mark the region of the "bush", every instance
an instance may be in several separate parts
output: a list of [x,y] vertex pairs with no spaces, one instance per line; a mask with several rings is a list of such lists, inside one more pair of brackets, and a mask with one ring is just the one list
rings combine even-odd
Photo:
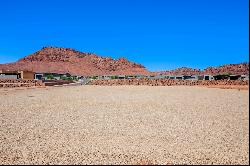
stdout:
[[111,76],[111,79],[118,79],[118,76]]
[[70,77],[62,76],[61,79],[64,80],[79,80],[75,77]]
[[47,74],[47,79],[54,79],[54,78],[52,74],[48,75]]
[[72,79],[78,81],[78,79],[75,75]]
[[64,80],[68,80],[68,77],[62,76],[61,79]]

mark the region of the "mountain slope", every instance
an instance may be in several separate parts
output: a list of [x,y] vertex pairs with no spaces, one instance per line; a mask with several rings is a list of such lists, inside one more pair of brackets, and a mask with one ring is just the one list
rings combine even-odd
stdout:
[[13,63],[4,64],[0,64],[0,69],[17,70],[29,70],[37,72],[58,73],[69,73],[73,75],[85,75],[83,76],[92,75],[125,75],[146,74],[150,74],[150,72],[146,70],[144,66],[131,62],[124,58],[120,58],[116,60],[109,57],[102,57],[92,53],[85,53],[68,48],[49,47],[45,47],[40,50],[36,52]]

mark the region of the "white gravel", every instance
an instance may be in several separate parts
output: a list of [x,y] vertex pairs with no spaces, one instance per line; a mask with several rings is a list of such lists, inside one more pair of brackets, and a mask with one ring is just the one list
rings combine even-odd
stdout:
[[0,89],[0,164],[139,164],[143,163],[160,164],[249,164],[249,96],[246,90],[241,91],[233,89],[216,89],[197,87],[187,87],[115,86],[79,86],[75,87],[57,87],[16,90]]

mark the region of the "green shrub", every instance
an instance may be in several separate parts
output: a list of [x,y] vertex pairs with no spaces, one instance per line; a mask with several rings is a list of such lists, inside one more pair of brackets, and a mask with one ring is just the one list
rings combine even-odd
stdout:
[[78,81],[78,78],[75,76],[73,76],[72,79]]
[[118,79],[120,77],[116,76],[111,76],[111,79]]
[[47,75],[47,79],[54,79],[53,75],[52,74],[48,74],[50,75]]
[[65,76],[61,76],[62,81],[63,80],[67,80],[69,78]]
[[71,77],[61,76],[61,79],[64,80],[79,80],[75,77]]

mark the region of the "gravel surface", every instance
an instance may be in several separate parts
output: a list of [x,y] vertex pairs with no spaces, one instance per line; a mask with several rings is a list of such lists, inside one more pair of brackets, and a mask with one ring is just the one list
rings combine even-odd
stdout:
[[0,164],[249,164],[249,95],[247,90],[225,89],[216,89],[197,87],[185,87],[117,86],[77,86],[73,87],[59,87],[18,89],[0,89]]

